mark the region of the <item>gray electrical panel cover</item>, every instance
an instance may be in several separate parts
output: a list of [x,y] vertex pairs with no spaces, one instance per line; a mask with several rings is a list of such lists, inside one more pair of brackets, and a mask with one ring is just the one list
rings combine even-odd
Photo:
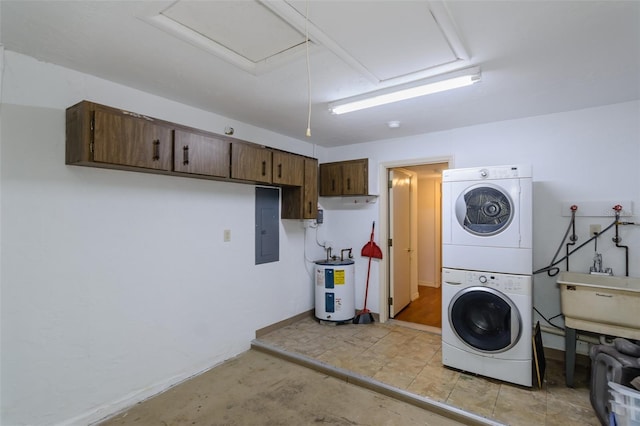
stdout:
[[255,264],[260,264],[279,261],[279,188],[256,187],[255,222]]

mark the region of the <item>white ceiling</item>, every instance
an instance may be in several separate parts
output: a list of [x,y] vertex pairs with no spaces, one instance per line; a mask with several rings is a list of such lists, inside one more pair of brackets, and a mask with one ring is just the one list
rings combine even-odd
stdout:
[[[501,120],[565,111],[640,99],[640,1],[522,1],[425,1],[371,0],[345,1],[325,0],[295,1],[25,1],[1,0],[0,5],[1,26],[0,41],[7,49],[94,75],[292,137],[329,147],[413,135]],[[470,66],[480,66],[483,81],[473,86],[338,116],[330,115],[327,106],[332,101]],[[309,101],[311,105],[311,137],[306,137]],[[400,121],[400,128],[389,129],[388,121]]]

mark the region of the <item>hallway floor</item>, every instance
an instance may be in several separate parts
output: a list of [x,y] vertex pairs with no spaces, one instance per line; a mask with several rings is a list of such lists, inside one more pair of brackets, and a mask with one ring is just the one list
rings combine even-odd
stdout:
[[268,351],[272,348],[286,357],[288,354],[362,376],[391,387],[481,416],[488,419],[511,425],[600,425],[589,400],[588,369],[579,366],[575,375],[575,389],[567,388],[564,383],[563,364],[559,361],[547,359],[547,368],[542,389],[528,388],[470,374],[443,367],[441,361],[441,336],[410,324],[392,320],[386,323],[330,325],[321,324],[311,316],[292,324],[278,329],[256,339],[255,344],[262,346]]
[[419,294],[418,298],[410,302],[410,304],[398,313],[394,318],[401,321],[420,324],[438,328],[442,328],[442,316],[441,312],[442,294],[441,287],[431,287],[418,285]]

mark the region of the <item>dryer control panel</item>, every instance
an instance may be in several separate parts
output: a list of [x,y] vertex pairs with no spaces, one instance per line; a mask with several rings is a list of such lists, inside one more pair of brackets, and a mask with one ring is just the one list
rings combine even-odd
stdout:
[[443,181],[479,181],[491,179],[529,178],[531,177],[531,165],[506,165],[504,166],[497,166],[449,169],[443,171]]

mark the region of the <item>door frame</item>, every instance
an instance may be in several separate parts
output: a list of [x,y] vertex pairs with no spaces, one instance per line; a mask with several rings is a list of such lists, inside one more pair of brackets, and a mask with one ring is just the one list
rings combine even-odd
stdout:
[[[387,242],[389,238],[389,227],[388,222],[389,218],[388,175],[389,169],[407,167],[427,164],[442,163],[448,163],[451,169],[454,162],[452,156],[442,156],[440,157],[429,157],[413,159],[409,159],[386,162],[381,162],[378,169],[379,193],[379,202],[378,217],[380,241],[385,243],[380,245],[383,253],[383,258],[389,259],[389,248]],[[386,262],[379,262],[379,321],[383,323],[389,320],[389,309],[388,305],[389,291],[389,269]]]

